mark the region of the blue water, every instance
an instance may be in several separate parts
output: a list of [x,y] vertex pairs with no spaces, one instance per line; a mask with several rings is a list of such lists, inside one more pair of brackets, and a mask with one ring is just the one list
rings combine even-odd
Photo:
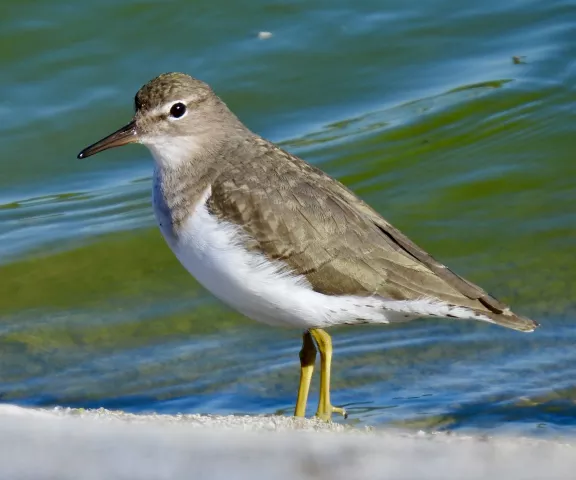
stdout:
[[[7,47],[0,59],[0,147],[0,400],[23,405],[105,407],[130,411],[291,414],[296,394],[300,332],[257,325],[222,306],[184,271],[160,238],[150,210],[151,155],[142,147],[126,147],[82,162],[74,159],[79,150],[125,123],[131,117],[134,92],[145,82],[163,71],[180,70],[207,80],[249,127],[336,176],[437,258],[543,325],[529,336],[485,324],[441,320],[386,327],[357,327],[334,329],[333,404],[347,406],[350,423],[448,429],[516,429],[522,432],[572,433],[574,427],[576,316],[576,203],[575,177],[576,37],[574,5],[569,0],[477,3],[436,0],[415,5],[398,2],[254,2],[241,6],[228,0],[196,6],[180,0],[160,4],[136,1],[81,4],[52,0],[37,5],[9,0],[5,3],[0,37]],[[317,397],[316,378],[307,414],[313,414]],[[258,39],[258,31],[271,31],[271,39]]]

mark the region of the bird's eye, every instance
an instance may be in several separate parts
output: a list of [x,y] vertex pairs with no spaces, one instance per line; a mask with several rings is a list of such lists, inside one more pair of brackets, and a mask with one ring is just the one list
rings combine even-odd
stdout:
[[173,104],[170,110],[170,116],[174,118],[181,118],[186,112],[186,105],[180,102]]

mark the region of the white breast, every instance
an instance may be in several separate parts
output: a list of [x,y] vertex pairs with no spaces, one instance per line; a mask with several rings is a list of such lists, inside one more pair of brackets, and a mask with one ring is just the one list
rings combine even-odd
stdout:
[[166,227],[166,222],[161,210],[155,203],[155,212],[166,240],[183,266],[206,288],[225,303],[252,319],[272,325],[302,328],[325,327],[336,324],[359,323],[385,323],[410,320],[422,316],[444,316],[449,313],[454,316],[480,319],[467,309],[453,307],[426,299],[415,301],[388,301],[378,297],[340,296],[325,295],[314,291],[305,277],[292,274],[284,263],[270,261],[263,254],[247,251],[242,240],[245,234],[237,225],[220,220],[208,211],[205,201],[212,195],[209,187],[175,237]]

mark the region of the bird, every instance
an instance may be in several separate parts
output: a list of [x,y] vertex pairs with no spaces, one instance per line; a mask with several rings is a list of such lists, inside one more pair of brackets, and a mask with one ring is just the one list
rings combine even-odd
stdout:
[[159,75],[140,88],[134,98],[134,116],[128,124],[81,151],[77,157],[82,159],[111,148],[136,143],[146,145],[154,159],[152,195],[154,214],[165,241],[185,269],[205,288],[227,305],[251,319],[273,326],[295,328],[302,332],[302,345],[299,353],[300,373],[294,416],[305,417],[309,390],[318,352],[320,356],[320,387],[316,417],[329,422],[334,414],[346,415],[345,409],[331,404],[330,381],[333,346],[327,328],[340,325],[385,324],[410,321],[420,318],[445,318],[482,321],[529,333],[539,326],[537,322],[512,312],[509,306],[457,274],[419,247],[343,184],[326,173],[250,130],[203,81],[183,73],[171,72]]

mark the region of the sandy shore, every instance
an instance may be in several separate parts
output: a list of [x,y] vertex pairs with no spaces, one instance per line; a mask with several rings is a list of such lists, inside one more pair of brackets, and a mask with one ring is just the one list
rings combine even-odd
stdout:
[[336,424],[327,424],[314,420],[296,420],[289,417],[267,416],[137,415],[104,410],[91,411],[62,409],[49,410],[27,409],[11,405],[0,405],[0,479],[113,480],[216,479],[348,479],[386,478],[391,479],[506,479],[571,479],[576,473],[576,441],[564,442],[522,437],[500,436],[490,438],[440,433],[408,432],[389,430],[356,429]]

